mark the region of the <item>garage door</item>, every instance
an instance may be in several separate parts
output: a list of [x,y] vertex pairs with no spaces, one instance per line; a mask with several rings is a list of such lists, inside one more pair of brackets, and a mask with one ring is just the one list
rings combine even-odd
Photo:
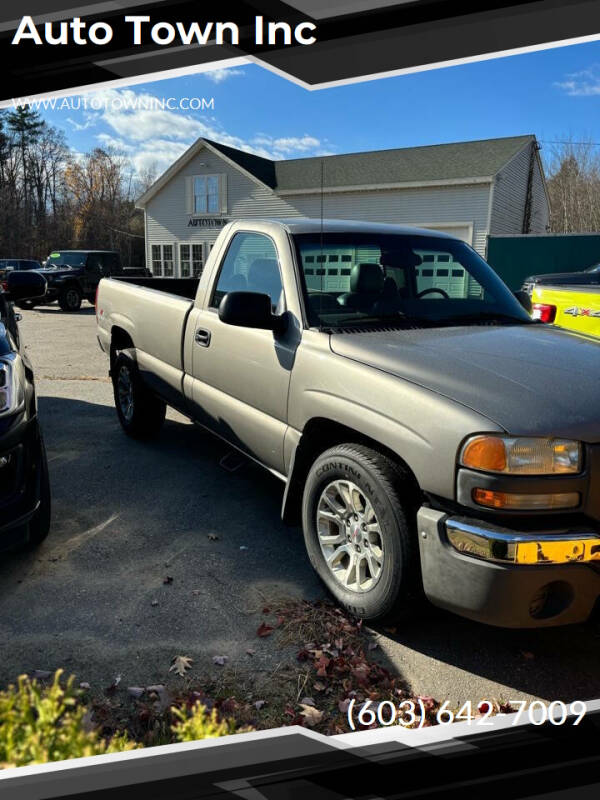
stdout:
[[472,226],[467,224],[448,224],[448,225],[429,223],[415,223],[416,227],[424,228],[446,233],[464,241],[470,245],[472,245]]

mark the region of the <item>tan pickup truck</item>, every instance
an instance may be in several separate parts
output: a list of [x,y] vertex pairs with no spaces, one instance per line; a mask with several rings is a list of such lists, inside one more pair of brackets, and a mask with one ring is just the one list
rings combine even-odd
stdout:
[[100,282],[96,307],[99,344],[109,356],[118,419],[129,436],[144,437],[158,433],[168,404],[216,434],[284,481],[282,519],[302,524],[309,560],[339,603],[365,619],[410,616],[425,599],[467,617],[502,626],[542,626],[577,622],[588,618],[600,593],[600,415],[597,402],[600,373],[600,344],[534,320],[481,257],[464,242],[432,231],[356,222],[247,219],[231,223],[222,230],[200,279],[105,279]]

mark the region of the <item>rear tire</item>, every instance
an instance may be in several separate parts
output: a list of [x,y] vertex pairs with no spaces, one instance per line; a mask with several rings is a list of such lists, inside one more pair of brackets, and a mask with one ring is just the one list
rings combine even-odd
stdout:
[[116,357],[111,372],[112,376],[115,406],[120,423],[126,433],[133,438],[140,439],[150,438],[158,434],[164,422],[166,411],[166,404],[152,393],[146,386],[141,379],[135,362],[125,354],[121,353]]
[[59,305],[62,310],[68,312],[74,312],[80,309],[83,297],[81,291],[78,286],[71,285],[64,288],[61,292],[58,299]]
[[420,577],[414,510],[417,498],[408,496],[412,487],[396,463],[374,450],[358,444],[342,444],[325,451],[313,464],[306,479],[302,507],[302,520],[305,542],[310,561],[325,585],[342,606],[356,616],[368,620],[398,620],[414,613],[421,604]]
[[35,514],[29,522],[29,532],[28,547],[33,548],[37,547],[48,535],[50,529],[51,519],[51,494],[46,451],[43,440],[40,441],[41,453],[39,468],[39,492],[40,504]]

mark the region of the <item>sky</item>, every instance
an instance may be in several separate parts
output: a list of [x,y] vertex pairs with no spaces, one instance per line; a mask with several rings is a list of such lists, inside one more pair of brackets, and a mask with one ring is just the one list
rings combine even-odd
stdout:
[[[98,146],[110,146],[130,157],[137,173],[149,168],[159,174],[201,135],[272,158],[292,158],[528,134],[534,133],[542,143],[542,154],[549,155],[553,140],[567,139],[600,141],[600,43],[588,43],[531,53],[319,90],[309,91],[252,63],[210,73],[154,81],[120,89],[106,89],[86,96],[87,111],[81,99],[69,98],[69,106],[41,111],[43,117],[63,131],[71,148],[82,154]],[[131,108],[133,102],[150,97],[173,98],[174,110]],[[213,107],[192,111],[178,109],[180,98],[214,99]]]

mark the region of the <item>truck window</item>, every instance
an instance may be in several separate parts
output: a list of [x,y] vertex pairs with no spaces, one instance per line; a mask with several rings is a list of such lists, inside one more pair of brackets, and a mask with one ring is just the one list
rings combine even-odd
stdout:
[[233,237],[221,266],[210,306],[217,308],[226,292],[243,291],[267,294],[271,299],[272,307],[274,314],[282,304],[283,290],[277,252],[273,241],[264,234],[239,232]]

